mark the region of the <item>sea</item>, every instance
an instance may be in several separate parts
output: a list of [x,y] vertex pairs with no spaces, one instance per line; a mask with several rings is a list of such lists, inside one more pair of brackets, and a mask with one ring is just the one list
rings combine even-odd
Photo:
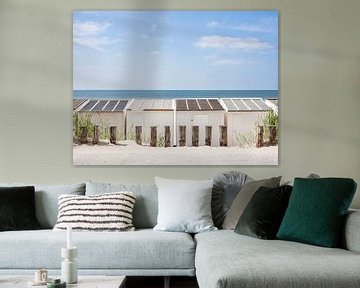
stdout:
[[73,90],[73,99],[108,99],[106,100],[115,99],[129,99],[133,98],[164,99],[195,98],[266,98],[278,98],[278,90]]

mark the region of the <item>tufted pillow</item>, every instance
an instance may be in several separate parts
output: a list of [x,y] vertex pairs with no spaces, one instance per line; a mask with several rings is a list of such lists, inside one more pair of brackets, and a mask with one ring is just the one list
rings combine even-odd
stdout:
[[113,193],[108,193],[99,195],[89,196],[60,195],[58,204],[59,208],[58,220],[54,228],[55,231],[64,230],[70,225],[74,231],[133,231],[134,227],[132,221],[132,213],[135,202],[135,198],[132,192],[117,192]]
[[240,190],[244,183],[251,181],[251,178],[244,173],[235,171],[228,171],[218,175],[214,178],[214,182],[212,190],[212,200],[211,204],[212,214],[214,224],[217,228],[221,228],[225,218],[233,202]]

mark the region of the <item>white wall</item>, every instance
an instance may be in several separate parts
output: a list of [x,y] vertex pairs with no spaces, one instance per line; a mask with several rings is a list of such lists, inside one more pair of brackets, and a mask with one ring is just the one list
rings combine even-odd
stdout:
[[[104,1],[92,0],[1,0],[0,8],[0,182],[18,182],[69,183],[88,180],[153,182],[154,175],[178,178],[209,178],[221,171],[232,169],[241,170],[256,178],[282,175],[286,179],[314,172],[324,176],[336,176],[353,177],[360,185],[360,135],[359,131],[360,115],[360,0],[306,0],[300,1],[278,0],[230,0],[156,1],[142,0]],[[72,11],[83,9],[100,10],[123,9],[221,9],[278,9],[280,20],[280,115],[281,121],[279,166],[272,167],[73,167],[72,159]],[[353,206],[360,207],[359,190]]]
[[262,121],[265,117],[268,112],[264,111],[250,111],[242,112],[226,112],[226,118],[228,133],[228,146],[237,146],[241,143],[236,139],[240,136],[242,136],[246,138],[251,139],[255,142],[256,137],[256,129],[258,125],[262,123]]
[[[156,125],[157,129],[157,138],[165,137],[165,126],[170,126],[170,132],[172,139],[174,136],[174,111],[138,111],[128,110],[126,115],[126,119],[127,135],[131,134],[135,135],[135,126],[142,126],[142,137],[143,143],[149,144],[151,136],[151,127]],[[174,141],[171,139],[171,143]]]
[[205,133],[206,126],[212,126],[212,133],[211,146],[219,146],[220,132],[220,125],[224,125],[225,121],[225,111],[176,111],[177,141],[176,142],[178,146],[180,134],[179,131],[179,126],[186,126],[186,146],[192,146],[192,132],[193,126],[199,126],[199,146],[205,146],[205,139],[206,131]]
[[93,123],[100,126],[100,129],[104,129],[107,128],[109,132],[109,127],[112,126],[116,126],[117,132],[118,137],[123,138],[125,137],[125,112],[121,112],[117,111],[119,112],[78,112],[79,114],[79,118],[84,118],[88,116],[86,115],[91,115],[92,123]]

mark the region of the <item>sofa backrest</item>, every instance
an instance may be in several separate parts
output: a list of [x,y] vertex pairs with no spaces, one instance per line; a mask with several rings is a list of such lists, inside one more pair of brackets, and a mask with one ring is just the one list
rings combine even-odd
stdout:
[[135,184],[113,183],[91,182],[86,182],[86,195],[96,195],[105,193],[125,191],[130,191],[134,193],[136,198],[135,204],[133,212],[133,223],[136,229],[143,228],[153,228],[157,224],[158,204],[158,195],[157,188],[155,184]]
[[85,195],[85,183],[76,184],[48,185],[27,184],[11,183],[0,183],[1,187],[35,186],[35,202],[36,216],[41,228],[46,229],[52,229],[55,225],[57,220],[58,212],[58,197],[62,194]]

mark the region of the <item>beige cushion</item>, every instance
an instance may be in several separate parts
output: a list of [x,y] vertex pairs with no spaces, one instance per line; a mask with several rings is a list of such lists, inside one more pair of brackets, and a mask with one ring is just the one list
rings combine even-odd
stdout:
[[234,230],[239,219],[250,200],[257,190],[262,186],[272,188],[278,187],[282,176],[272,178],[249,182],[243,185],[240,191],[237,195],[233,202],[229,211],[226,216],[222,225],[223,229]]

